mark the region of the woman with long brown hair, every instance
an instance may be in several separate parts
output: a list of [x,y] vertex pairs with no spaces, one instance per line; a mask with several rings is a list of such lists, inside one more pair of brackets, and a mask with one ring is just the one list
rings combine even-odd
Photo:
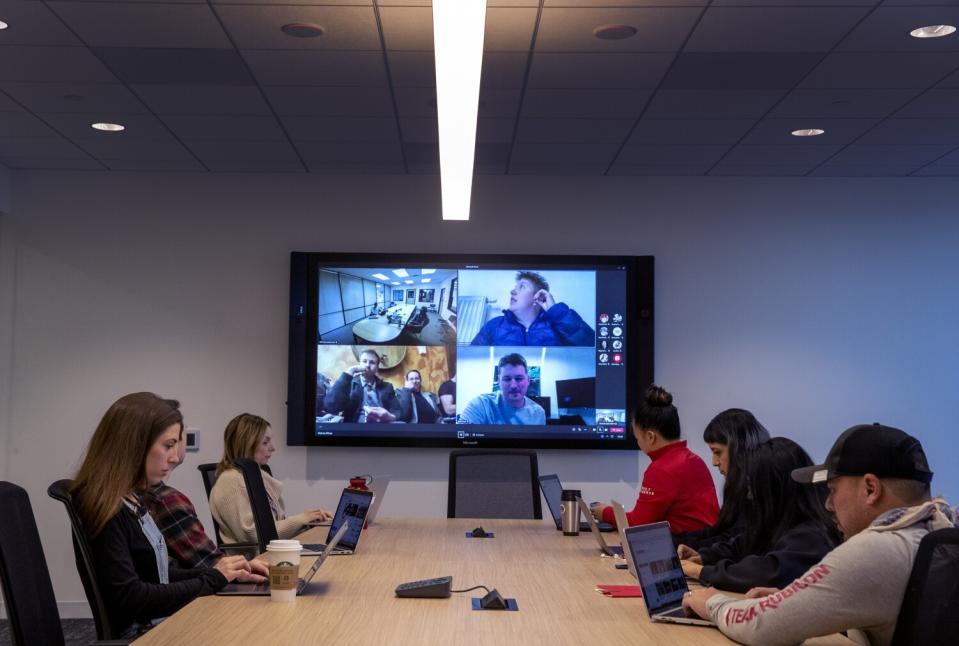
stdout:
[[[210,506],[212,514],[219,525],[221,537],[225,543],[242,542],[254,542],[258,539],[244,479],[235,462],[239,458],[252,459],[260,465],[266,465],[274,451],[271,425],[263,417],[243,412],[228,423],[224,433],[224,454],[217,468],[217,480],[210,494]],[[308,510],[292,516],[286,516],[282,492],[282,482],[265,471],[262,474],[279,538],[288,539],[303,531],[309,523],[331,519],[331,513],[321,509]]]
[[268,570],[264,564],[248,561],[241,556],[222,557],[213,568],[181,569],[169,566],[165,539],[146,510],[145,495],[148,489],[159,484],[179,461],[178,445],[182,440],[183,420],[178,401],[161,398],[152,393],[142,392],[122,396],[105,413],[89,443],[84,460],[74,478],[71,492],[78,512],[91,544],[97,578],[104,591],[110,621],[117,634],[133,636],[151,625],[153,620],[170,615],[196,597],[214,593],[233,580],[262,581]]

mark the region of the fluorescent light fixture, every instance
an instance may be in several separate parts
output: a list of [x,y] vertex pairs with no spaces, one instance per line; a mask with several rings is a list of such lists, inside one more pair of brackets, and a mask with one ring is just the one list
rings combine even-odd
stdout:
[[371,276],[380,280],[387,280],[390,278],[389,277],[381,273],[375,273]]
[[91,123],[91,127],[98,130],[108,132],[119,132],[125,130],[125,126],[116,123],[100,122],[95,123]]
[[422,269],[421,272],[424,275],[428,275],[433,274],[438,270],[434,269]]
[[798,137],[809,137],[818,136],[824,134],[825,132],[823,129],[813,128],[811,129],[803,129],[795,130],[791,132],[792,135]]
[[396,281],[394,281],[390,284],[395,285],[400,285],[400,282]]
[[956,27],[951,25],[931,25],[915,29],[910,32],[910,36],[917,38],[937,38],[951,35],[956,32]]
[[408,284],[412,284],[415,282],[412,280],[405,280],[404,283]]
[[430,283],[432,279],[428,278],[423,278],[422,280],[421,278],[421,283]]
[[401,269],[396,269],[392,270],[392,273],[398,277],[404,278],[409,276],[407,275],[409,275],[406,269],[400,268]]
[[468,220],[470,206],[485,26],[486,0],[432,0],[436,75],[442,214],[443,220]]
[[9,27],[8,23],[4,22],[5,21],[0,21],[0,30],[3,30],[8,28]]

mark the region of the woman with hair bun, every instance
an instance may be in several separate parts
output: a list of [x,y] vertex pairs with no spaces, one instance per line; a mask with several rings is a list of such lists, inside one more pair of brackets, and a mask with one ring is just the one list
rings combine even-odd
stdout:
[[[715,525],[720,511],[712,479],[703,460],[686,447],[686,442],[680,439],[679,415],[671,394],[660,386],[652,385],[646,390],[642,403],[633,414],[632,429],[640,448],[650,457],[651,463],[644,473],[641,489],[634,509],[626,514],[630,526],[667,520],[673,533],[697,531]],[[595,505],[592,512],[599,519],[615,525],[613,509],[608,505]]]

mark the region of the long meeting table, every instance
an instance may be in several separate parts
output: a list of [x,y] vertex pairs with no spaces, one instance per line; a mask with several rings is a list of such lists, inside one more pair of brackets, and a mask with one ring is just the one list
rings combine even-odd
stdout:
[[[629,572],[615,569],[613,559],[601,557],[594,538],[587,532],[575,537],[562,536],[551,521],[412,518],[384,518],[365,530],[355,555],[328,557],[302,596],[290,604],[272,603],[268,597],[200,597],[135,641],[138,646],[272,644],[446,644],[488,646],[503,644],[569,644],[586,645],[689,644],[694,646],[733,643],[713,628],[650,622],[642,598],[608,598],[595,591],[596,584],[636,584]],[[395,598],[394,589],[398,583],[452,575],[454,590],[484,585],[516,600],[519,611],[472,611],[471,598],[484,595],[481,589],[444,599]],[[836,646],[853,644],[846,638],[836,635],[808,641],[807,645]],[[310,529],[299,537],[302,542],[324,542],[328,527]],[[464,534],[480,524],[496,538],[466,538]],[[305,556],[300,565],[304,574],[315,558]],[[617,534],[605,534],[612,544]]]

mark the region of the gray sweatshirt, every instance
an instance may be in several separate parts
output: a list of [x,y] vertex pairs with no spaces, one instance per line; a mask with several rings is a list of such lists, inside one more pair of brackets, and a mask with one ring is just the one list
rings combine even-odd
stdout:
[[770,646],[798,644],[809,638],[848,630],[848,636],[857,643],[872,646],[886,646],[891,643],[901,605],[920,541],[929,531],[954,526],[956,518],[943,499],[939,498],[916,507],[893,509],[881,515],[870,526],[835,549],[791,584],[774,594],[758,599],[738,599],[722,594],[715,595],[706,602],[709,616],[726,636],[745,644]]

